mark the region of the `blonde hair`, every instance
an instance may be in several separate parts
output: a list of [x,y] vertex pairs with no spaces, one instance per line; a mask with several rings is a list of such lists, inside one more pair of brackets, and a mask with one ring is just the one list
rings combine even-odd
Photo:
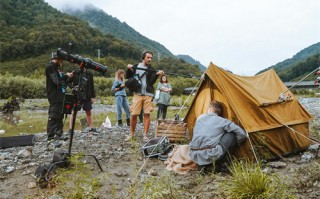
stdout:
[[120,74],[124,74],[125,73],[124,70],[120,69],[115,73],[115,80],[122,81],[125,79],[120,79]]

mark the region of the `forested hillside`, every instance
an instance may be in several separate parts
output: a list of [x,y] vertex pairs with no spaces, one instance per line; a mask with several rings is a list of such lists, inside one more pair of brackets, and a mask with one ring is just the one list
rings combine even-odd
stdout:
[[80,10],[80,9],[75,10],[70,8],[62,11],[70,15],[75,16],[89,23],[89,25],[98,29],[103,33],[112,35],[123,40],[131,43],[138,46],[140,48],[144,49],[148,49],[154,52],[160,53],[163,56],[175,57],[171,52],[158,42],[151,40],[146,37],[142,35],[124,22],[120,22],[116,17],[113,17],[102,10],[89,5],[85,8]]
[[[176,55],[176,57],[177,57],[184,60],[189,63],[196,65],[198,65],[199,69],[204,72],[207,68],[198,61],[194,60],[193,58],[188,55]],[[209,66],[209,63],[208,64]]]
[[[0,33],[0,60],[1,68],[0,73],[3,74],[7,72],[16,75],[30,76],[35,74],[43,74],[44,66],[49,60],[52,52],[56,51],[60,47],[69,52],[90,58],[103,64],[109,66],[107,76],[112,77],[115,71],[119,68],[125,68],[128,63],[134,63],[140,61],[142,49],[139,46],[103,33],[99,30],[90,26],[89,24],[75,17],[62,13],[49,5],[42,0],[2,0],[0,6],[0,22],[1,26]],[[170,71],[178,71],[184,74],[194,73],[199,74],[202,72],[195,66],[175,58],[167,58],[163,56],[159,60],[156,56],[153,64],[156,68],[160,68]],[[69,41],[73,42],[73,46],[71,50],[68,45]],[[97,53],[100,49],[100,59],[98,60]],[[161,67],[157,63],[161,62]],[[68,67],[78,67],[76,66],[67,66]]]
[[[102,10],[89,5],[82,9],[71,9],[69,8],[62,11],[66,13],[77,17],[87,22],[92,26],[102,31],[103,33],[112,35],[115,37],[131,43],[138,46],[140,48],[153,50],[151,51],[156,52],[155,57],[159,59],[164,56],[165,57],[169,57],[174,58],[173,54],[161,44],[146,37],[142,35],[127,24],[125,22],[121,22],[116,18],[109,15]],[[201,71],[205,71],[207,69],[200,62],[195,60],[188,55],[176,55],[177,58],[185,61],[193,65],[197,65]]]
[[[283,82],[284,81],[297,81],[299,80],[314,70],[318,67],[320,67],[320,42],[317,43],[312,45],[302,50],[295,55],[291,58],[278,63],[259,72],[258,74],[267,70],[273,67]],[[315,76],[310,76],[305,80],[313,80]]]

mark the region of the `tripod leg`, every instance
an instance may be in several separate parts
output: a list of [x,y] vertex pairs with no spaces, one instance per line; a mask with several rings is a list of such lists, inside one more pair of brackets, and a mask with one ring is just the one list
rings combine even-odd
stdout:
[[70,137],[69,144],[68,153],[71,154],[71,151],[73,138],[75,125],[77,113],[78,112],[78,108],[76,107],[74,107],[73,115],[72,120],[72,124]]
[[95,157],[97,156],[91,155],[87,155],[85,156],[89,156],[93,157],[98,165],[99,168],[102,173],[103,171],[103,170],[97,158]]

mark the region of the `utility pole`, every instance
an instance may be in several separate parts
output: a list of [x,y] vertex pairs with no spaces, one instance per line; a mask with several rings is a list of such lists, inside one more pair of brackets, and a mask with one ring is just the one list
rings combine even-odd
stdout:
[[96,50],[98,51],[98,59],[100,62],[100,49]]
[[156,54],[158,55],[157,58],[157,63],[159,67],[160,61],[161,53],[159,52]]

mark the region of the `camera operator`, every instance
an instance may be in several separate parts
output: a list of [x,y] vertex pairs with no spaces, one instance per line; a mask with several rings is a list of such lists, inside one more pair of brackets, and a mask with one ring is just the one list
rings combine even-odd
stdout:
[[[73,72],[73,79],[72,83],[73,85],[73,89],[77,89],[78,90],[78,94],[81,100],[81,105],[82,109],[86,112],[86,116],[87,122],[89,129],[89,131],[93,132],[97,132],[95,128],[93,128],[92,121],[91,113],[92,105],[94,102],[94,98],[96,97],[94,87],[93,74],[89,72],[86,68],[84,68],[82,73],[82,77],[80,77],[80,72],[82,72],[78,70]],[[69,126],[70,128],[68,132],[69,134],[71,133],[73,117],[74,117],[74,113],[72,110],[72,114],[71,114]],[[83,88],[76,88],[80,85]],[[79,81],[81,81],[80,83],[79,85]]]
[[56,147],[62,146],[61,145],[58,140],[65,140],[68,138],[63,137],[63,103],[64,97],[66,90],[66,80],[74,75],[71,73],[63,74],[60,70],[62,67],[63,60],[56,56],[51,59],[50,63],[46,65],[45,73],[46,75],[46,90],[47,96],[50,106],[49,105],[48,119],[47,128],[48,144],[52,143]]

